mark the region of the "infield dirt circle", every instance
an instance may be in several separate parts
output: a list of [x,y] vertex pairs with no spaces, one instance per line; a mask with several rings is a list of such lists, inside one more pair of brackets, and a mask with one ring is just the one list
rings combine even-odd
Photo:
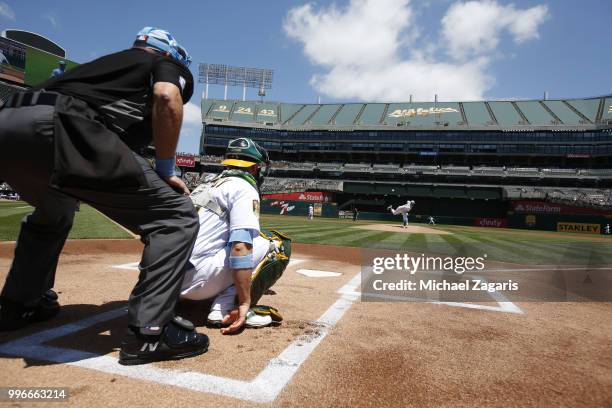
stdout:
[[[115,361],[126,322],[125,311],[126,301],[139,273],[133,266],[139,261],[141,244],[136,240],[68,241],[61,258],[55,286],[63,306],[61,313],[52,321],[36,324],[19,331],[0,334],[0,386],[69,387],[70,397],[67,406],[200,406],[260,406],[255,397],[269,395],[278,378],[288,378],[272,399],[259,401],[272,406],[376,406],[466,406],[531,406],[608,406],[612,398],[612,303],[524,303],[516,305],[521,314],[421,302],[363,302],[346,291],[360,271],[360,249],[295,244],[291,264],[271,293],[260,302],[277,307],[286,318],[280,326],[245,331],[235,336],[221,336],[218,330],[203,327],[207,304],[180,304],[181,313],[195,322],[199,331],[210,335],[211,345],[207,353],[191,359],[141,366],[134,371],[114,372],[119,366]],[[0,268],[3,279],[11,263],[13,244],[0,244]],[[311,278],[296,272],[301,268],[340,272],[339,277]],[[244,384],[255,382],[266,372],[274,373],[269,385],[243,393]],[[344,314],[333,324],[322,323],[321,316],[338,316],[340,309]],[[116,317],[91,322],[109,311]],[[308,354],[299,364],[290,362],[304,354]],[[209,388],[213,381],[220,388]],[[290,349],[294,355],[282,354]]]

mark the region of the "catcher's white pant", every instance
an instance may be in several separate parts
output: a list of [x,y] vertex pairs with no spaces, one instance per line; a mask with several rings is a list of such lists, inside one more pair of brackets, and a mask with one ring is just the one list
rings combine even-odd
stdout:
[[[184,278],[180,294],[181,298],[192,300],[203,300],[216,297],[221,294],[231,300],[226,303],[234,303],[235,290],[232,271],[229,267],[230,246],[228,244],[226,247],[208,257],[198,259],[197,265],[191,265],[187,271]],[[268,252],[270,248],[270,241],[258,235],[253,241],[253,264],[258,265]]]

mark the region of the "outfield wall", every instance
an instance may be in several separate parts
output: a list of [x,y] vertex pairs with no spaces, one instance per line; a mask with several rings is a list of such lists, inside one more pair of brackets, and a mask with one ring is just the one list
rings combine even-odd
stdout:
[[261,213],[268,214],[299,216],[307,217],[308,213],[308,209],[310,205],[313,205],[314,213],[316,217],[334,218],[338,218],[338,211],[336,203],[312,203],[301,201],[275,200],[276,199],[265,199],[261,201]]
[[612,215],[563,215],[529,214],[510,214],[507,219],[509,228],[541,230],[564,232],[574,232],[594,234],[603,234],[608,223],[612,228]]
[[[571,233],[576,233],[606,235],[606,225],[612,226],[612,215],[594,215],[574,214],[570,215],[556,214],[510,214],[506,217],[471,217],[449,216],[435,216],[435,224],[473,226],[488,228],[509,228],[552,231]],[[308,207],[312,204],[307,202],[266,199],[261,202],[261,213],[269,214],[306,217],[308,213]],[[336,203],[313,203],[315,217],[352,219],[352,211],[339,212]],[[358,217],[359,221],[380,221],[392,223],[401,223],[401,216],[385,212],[360,211]],[[429,215],[410,214],[410,222],[428,223]]]

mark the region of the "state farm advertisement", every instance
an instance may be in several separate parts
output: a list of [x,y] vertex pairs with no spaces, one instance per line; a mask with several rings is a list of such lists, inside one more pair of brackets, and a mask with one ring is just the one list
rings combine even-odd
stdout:
[[610,213],[607,211],[593,208],[583,207],[576,207],[562,204],[533,200],[517,200],[512,202],[512,209],[515,213],[524,214],[541,214],[564,215],[568,215],[585,214],[589,215],[596,214],[605,214]]
[[474,223],[476,226],[485,227],[503,228],[507,227],[507,221],[506,219],[498,218],[476,218]]
[[176,158],[176,165],[180,167],[191,167],[191,168],[195,167],[195,157],[193,156],[189,156],[177,155]]
[[314,203],[333,202],[333,194],[326,192],[300,192],[298,193],[288,193],[276,194],[264,195],[263,198],[268,199],[294,201],[310,202]]

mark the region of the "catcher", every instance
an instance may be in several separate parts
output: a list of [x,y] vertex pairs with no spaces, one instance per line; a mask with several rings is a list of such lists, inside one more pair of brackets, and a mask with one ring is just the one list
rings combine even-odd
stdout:
[[397,215],[400,214],[402,215],[403,223],[403,228],[408,228],[409,217],[408,214],[414,206],[416,202],[412,200],[408,200],[405,204],[394,209],[391,205],[387,207],[388,211],[389,209],[393,215]]
[[233,333],[244,327],[262,327],[283,319],[277,310],[267,306],[256,306],[261,297],[280,277],[289,262],[291,247],[290,239],[277,232],[260,232],[259,219],[260,200],[259,189],[269,167],[269,159],[266,151],[248,138],[239,138],[229,142],[223,165],[227,167],[221,174],[209,177],[191,193],[191,198],[199,214],[200,229],[183,282],[180,295],[182,299],[197,300],[214,299],[207,320],[209,324],[216,326],[228,326],[221,329],[223,334]]

